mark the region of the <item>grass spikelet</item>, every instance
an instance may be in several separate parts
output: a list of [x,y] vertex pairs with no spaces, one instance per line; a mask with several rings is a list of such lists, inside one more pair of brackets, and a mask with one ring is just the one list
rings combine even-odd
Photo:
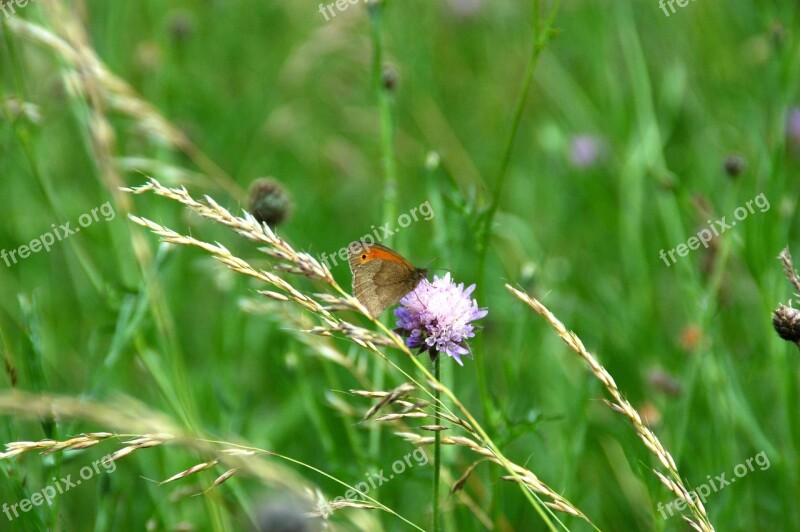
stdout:
[[202,493],[204,494],[208,493],[211,490],[217,487],[229,479],[237,472],[237,468],[233,468],[226,471],[216,478],[209,488]]
[[394,403],[414,391],[415,387],[409,383],[404,383],[389,392],[367,392],[355,390],[351,390],[351,393],[369,397],[378,397],[381,399],[368,410],[363,419],[366,420],[370,418],[382,408],[387,405]]
[[174,475],[165,480],[161,481],[158,485],[163,485],[174,481],[180,479],[187,477],[196,473],[202,471],[213,468],[215,466],[219,463],[217,460],[212,460],[212,461],[200,463]]
[[694,498],[684,485],[673,458],[653,432],[643,422],[639,414],[634,408],[622,395],[614,379],[608,372],[586,349],[578,336],[566,328],[547,308],[534,298],[506,284],[509,291],[543,317],[553,328],[570,349],[580,356],[588,365],[594,375],[603,384],[613,400],[605,402],[613,409],[628,418],[637,434],[645,445],[656,457],[669,474],[669,478],[655,469],[654,472],[666,487],[687,504],[696,521],[687,518],[688,523],[699,530],[710,531],[714,530],[709,520],[702,502]]

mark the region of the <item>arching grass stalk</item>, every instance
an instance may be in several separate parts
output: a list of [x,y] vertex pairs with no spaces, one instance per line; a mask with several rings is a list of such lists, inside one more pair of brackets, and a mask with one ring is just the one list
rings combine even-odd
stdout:
[[657,457],[666,473],[653,469],[654,473],[664,485],[683,501],[695,520],[683,515],[684,520],[695,530],[702,532],[713,532],[714,528],[709,519],[702,501],[694,492],[687,489],[671,454],[663,445],[656,435],[643,421],[639,413],[622,394],[612,376],[585,347],[582,341],[574,332],[570,331],[542,304],[536,299],[506,283],[508,290],[546,320],[568,347],[586,362],[592,372],[603,385],[613,400],[605,402],[611,409],[627,417],[639,437],[651,453]]
[[[268,450],[242,444],[207,438],[191,430],[185,431],[168,416],[152,410],[130,398],[121,397],[106,403],[65,396],[52,396],[13,391],[0,392],[0,412],[23,417],[39,417],[56,413],[61,417],[94,421],[109,429],[118,428],[126,432],[99,432],[83,433],[63,441],[48,439],[37,442],[26,441],[6,443],[7,452],[0,452],[0,461],[31,452],[60,454],[65,451],[83,449],[100,444],[115,444],[121,448],[107,454],[103,461],[109,464],[136,452],[146,452],[166,444],[213,459],[186,470],[158,483],[159,486],[220,465],[230,468],[214,484],[202,493],[206,493],[235,474],[248,475],[265,483],[275,485],[303,501],[314,502],[308,498],[318,491],[318,487],[287,467],[273,463],[264,457],[278,458],[315,472],[339,484],[348,490],[358,491],[355,487],[305,462]],[[347,501],[327,506],[380,509],[395,516],[414,529],[425,530],[366,493],[362,493],[365,503]]]

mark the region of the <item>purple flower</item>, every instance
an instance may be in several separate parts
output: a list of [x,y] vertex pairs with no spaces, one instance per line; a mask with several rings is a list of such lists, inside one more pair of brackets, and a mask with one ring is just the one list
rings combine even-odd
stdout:
[[397,332],[407,337],[406,343],[409,348],[419,348],[420,353],[428,351],[433,361],[441,351],[452,357],[462,366],[461,355],[471,355],[465,340],[474,336],[474,329],[471,323],[487,315],[489,310],[479,308],[476,300],[469,297],[475,288],[474,284],[465,289],[463,283],[456,285],[447,273],[442,279],[435,275],[433,283],[424,279],[415,289],[400,300],[400,307],[394,311],[398,327]]
[[451,10],[458,16],[464,18],[469,18],[475,16],[480,10],[483,4],[483,0],[449,0],[447,3]]
[[800,152],[800,107],[791,107],[789,111],[786,122],[786,134],[787,142],[792,150]]
[[570,160],[573,165],[579,168],[585,169],[593,166],[601,160],[604,154],[604,148],[602,140],[595,136],[589,135],[576,135],[571,139],[570,156]]

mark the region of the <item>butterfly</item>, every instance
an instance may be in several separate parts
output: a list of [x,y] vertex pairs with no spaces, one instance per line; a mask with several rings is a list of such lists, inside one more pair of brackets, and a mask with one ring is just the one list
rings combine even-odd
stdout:
[[348,247],[348,254],[349,264],[353,277],[353,293],[358,300],[368,311],[373,318],[377,317],[385,310],[394,305],[404,296],[415,289],[420,282],[426,278],[427,270],[417,268],[399,254],[389,248],[376,243],[368,244],[362,241],[354,241]]

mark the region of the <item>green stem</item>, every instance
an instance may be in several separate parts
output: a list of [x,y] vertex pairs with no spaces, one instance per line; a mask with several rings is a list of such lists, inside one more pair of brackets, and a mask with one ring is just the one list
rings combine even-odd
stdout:
[[[433,524],[432,528],[433,532],[439,532],[440,528],[439,503],[441,463],[441,431],[435,430],[434,455],[434,470],[433,493]],[[440,416],[439,405],[441,398],[441,393],[438,387],[434,391],[436,403],[434,422],[435,425],[440,425]],[[434,362],[434,376],[437,382],[440,382],[440,364],[441,356],[437,356]]]
[[[383,11],[389,2],[384,1],[370,4],[368,8],[369,17],[372,23],[373,57],[372,70],[373,84],[378,104],[380,120],[381,150],[381,160],[384,177],[383,214],[383,223],[390,222],[394,223],[397,215],[397,177],[395,147],[394,99],[393,89],[386,86],[383,79],[384,46],[383,39]],[[386,243],[391,245],[391,236],[387,236]]]
[[[560,0],[555,0],[543,24],[539,15],[539,0],[533,0],[532,24],[534,33],[532,47],[521,90],[517,98],[510,131],[503,152],[500,165],[496,174],[490,204],[484,220],[478,231],[477,248],[478,281],[476,295],[477,301],[484,301],[486,265],[486,258],[494,220],[506,179],[508,167],[535,70],[539,57],[551,38],[553,22],[559,8]],[[487,426],[491,429],[495,426],[494,410],[486,381],[487,369],[484,353],[482,334],[476,341],[476,347],[473,351],[476,366],[478,387]]]
[[[552,25],[560,4],[560,0],[555,0],[543,25],[539,18],[539,0],[533,0],[533,26],[534,34],[531,52],[521,90],[518,96],[512,121],[512,125],[494,183],[491,202],[478,245],[479,256],[482,260],[485,256],[491,234],[491,228],[496,213],[507,174],[507,170],[519,128],[520,121],[524,110],[533,76],[539,57],[549,42],[552,35]],[[482,261],[480,266],[482,271],[486,261]]]
[[[376,94],[380,120],[381,150],[381,159],[384,178],[384,188],[382,212],[383,223],[394,223],[397,216],[397,195],[396,160],[394,147],[395,141],[395,129],[393,109],[394,103],[392,91],[383,84],[383,58],[384,54],[383,35],[383,11],[388,3],[384,1],[368,4],[368,13],[372,26],[373,56],[372,69],[373,89]],[[376,359],[372,374],[373,385],[379,390],[384,389],[385,379],[385,367]],[[380,447],[381,432],[377,424],[371,427],[369,449],[371,456],[376,456]],[[384,243],[391,246],[390,235]]]

